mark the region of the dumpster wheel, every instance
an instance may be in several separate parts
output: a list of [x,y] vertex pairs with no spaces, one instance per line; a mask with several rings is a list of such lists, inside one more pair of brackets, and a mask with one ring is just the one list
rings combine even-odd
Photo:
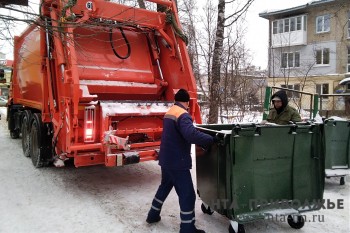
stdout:
[[239,222],[237,227],[237,222],[233,222],[236,223],[236,228],[238,228],[237,232],[235,230],[232,225],[233,224],[230,224],[228,229],[229,233],[241,233],[245,233],[245,229],[243,224],[239,224]]
[[304,216],[298,215],[294,216],[290,215],[289,214],[287,219],[288,223],[292,228],[297,229],[301,229],[304,225],[305,221],[303,217]]
[[210,206],[205,207],[207,206],[203,203],[201,205],[201,209],[204,214],[212,215],[214,212],[215,211],[211,210]]

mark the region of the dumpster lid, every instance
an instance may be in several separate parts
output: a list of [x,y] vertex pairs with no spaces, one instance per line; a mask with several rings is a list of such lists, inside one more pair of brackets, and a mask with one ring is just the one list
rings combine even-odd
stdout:
[[204,131],[216,133],[227,134],[232,134],[232,130],[218,130],[210,129],[196,125],[195,126],[196,128]]

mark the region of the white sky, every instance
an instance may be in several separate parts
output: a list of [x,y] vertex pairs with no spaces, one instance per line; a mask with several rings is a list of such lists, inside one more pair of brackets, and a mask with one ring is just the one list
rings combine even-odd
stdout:
[[259,66],[263,69],[267,68],[268,50],[268,20],[263,18],[259,17],[259,13],[264,12],[266,9],[267,11],[284,9],[293,7],[303,5],[311,1],[312,0],[255,0],[249,10],[246,18],[247,22],[246,45],[250,51],[253,59],[252,64],[258,66]]
[[[259,13],[260,13],[266,10],[276,10],[288,8],[297,6],[305,4],[312,0],[255,0],[252,5],[249,9],[246,19],[247,23],[246,44],[247,47],[250,51],[253,59],[252,64],[256,66],[260,66],[262,70],[263,69],[267,68],[268,41],[268,20],[259,17]],[[7,53],[11,51],[9,49],[5,49],[1,45],[0,51]],[[7,54],[7,59],[13,59],[12,54]],[[30,0],[30,2],[37,2],[37,0]],[[198,0],[196,1],[200,2],[203,0]],[[37,8],[37,5],[32,6]]]

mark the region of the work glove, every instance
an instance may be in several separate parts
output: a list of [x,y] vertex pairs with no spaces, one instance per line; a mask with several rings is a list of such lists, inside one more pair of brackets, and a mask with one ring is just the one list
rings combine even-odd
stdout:
[[217,134],[213,136],[213,139],[214,143],[221,145],[225,144],[224,143],[224,139],[222,134],[221,136],[218,132]]
[[215,144],[216,143],[220,142],[221,139],[219,138],[218,134],[217,134],[213,136],[213,140]]
[[200,148],[204,151],[208,151],[210,147],[211,146],[200,146]]

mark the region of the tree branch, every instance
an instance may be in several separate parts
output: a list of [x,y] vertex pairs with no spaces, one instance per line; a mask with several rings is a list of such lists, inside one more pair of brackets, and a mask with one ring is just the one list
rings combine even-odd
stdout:
[[230,19],[233,18],[234,18],[233,21],[226,25],[224,26],[226,27],[230,26],[236,22],[249,8],[250,6],[254,1],[255,0],[248,0],[244,6],[240,9],[234,13],[225,18],[225,22]]

